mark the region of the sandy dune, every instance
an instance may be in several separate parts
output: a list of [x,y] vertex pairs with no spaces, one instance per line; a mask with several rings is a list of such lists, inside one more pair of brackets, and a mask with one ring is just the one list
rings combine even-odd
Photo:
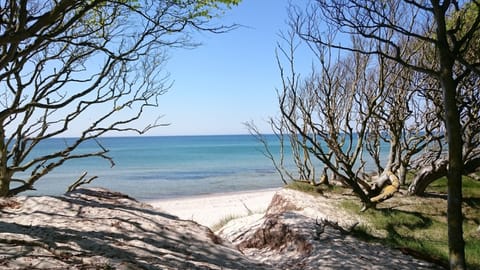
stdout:
[[[155,207],[135,200],[123,194],[101,189],[80,189],[79,191],[58,197],[19,197],[0,200],[0,269],[291,269],[439,269],[436,265],[416,259],[399,251],[376,244],[361,241],[321,222],[328,220],[346,228],[363,221],[342,211],[335,198],[317,197],[287,189],[271,190],[192,197],[151,202]],[[223,218],[230,215],[242,217],[229,222],[215,234],[210,229],[195,222],[211,226]]]
[[146,204],[137,201],[123,194],[101,189],[81,189],[77,192],[59,197],[19,197],[0,200],[0,269],[258,269],[266,269],[263,265],[254,262],[246,257],[230,244],[217,237],[208,228],[191,221],[179,220],[175,217],[157,210]]
[[225,217],[231,215],[239,217],[230,221],[217,232],[219,236],[231,242],[252,260],[268,264],[275,269],[417,269],[442,269],[439,266],[414,258],[399,251],[378,244],[365,242],[343,233],[336,229],[329,226],[319,225],[322,220],[328,220],[345,229],[364,222],[342,210],[336,198],[317,197],[289,189],[272,189],[252,192],[218,194],[149,202],[161,211],[175,215],[182,219],[193,220],[206,226],[212,226]]
[[269,205],[276,191],[281,189],[268,189],[255,191],[237,192],[197,196],[182,198],[164,200],[148,201],[146,202],[163,212],[170,213],[182,219],[195,221],[205,226],[210,227],[218,223],[221,219],[232,217],[241,217],[249,215],[253,213],[261,213],[265,211]]

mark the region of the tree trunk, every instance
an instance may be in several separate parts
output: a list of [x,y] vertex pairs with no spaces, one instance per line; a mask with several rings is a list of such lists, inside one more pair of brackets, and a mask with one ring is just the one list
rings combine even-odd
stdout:
[[391,136],[390,147],[387,164],[386,165],[384,169],[384,171],[394,171],[393,168],[395,162],[398,162],[398,160],[396,160],[397,154],[398,139],[397,138],[393,132],[391,132],[390,135]]
[[7,163],[7,147],[5,144],[5,134],[4,130],[2,125],[2,127],[0,127],[0,197],[4,197],[8,196],[10,187],[11,173],[9,173]]
[[391,171],[385,170],[375,183],[378,186],[376,187],[381,189],[381,192],[377,195],[369,199],[373,203],[378,203],[386,200],[390,198],[399,190],[400,184],[398,177],[393,173]]
[[434,5],[433,12],[435,17],[436,27],[438,58],[440,66],[439,73],[439,78],[443,94],[443,103],[445,114],[445,123],[448,147],[448,158],[449,162],[447,178],[448,178],[447,188],[448,192],[447,209],[448,238],[449,252],[449,261],[451,269],[466,269],[463,233],[462,198],[463,147],[461,126],[459,110],[457,104],[457,83],[454,78],[453,68],[455,63],[455,55],[451,52],[450,47],[445,19],[446,19],[447,7],[446,3],[440,4],[436,0]]
[[444,102],[446,117],[446,124],[449,158],[449,167],[447,176],[448,180],[447,188],[448,192],[447,212],[448,232],[449,251],[450,269],[465,269],[466,266],[465,261],[463,230],[462,199],[463,201],[462,186],[463,158],[462,157],[462,137],[459,113],[456,102],[456,86],[452,77],[442,78],[442,86],[444,94]]
[[399,172],[398,171],[399,177],[400,185],[405,185],[406,183],[407,173],[408,171],[406,165],[405,166],[406,162],[405,161],[401,161],[400,163]]
[[[444,159],[438,161],[432,166],[426,166],[421,169],[416,175],[414,179],[410,185],[408,189],[409,194],[412,195],[422,196],[425,190],[431,183],[440,178],[448,175],[448,160]],[[475,158],[465,162],[463,166],[463,175],[470,175],[476,171],[480,166],[480,158]]]
[[420,196],[424,194],[425,189],[433,182],[438,179],[444,176],[447,176],[448,161],[443,159],[435,163],[435,164],[423,167],[416,175],[414,179],[410,185],[408,189],[409,194],[414,195]]
[[4,176],[2,171],[1,173],[0,171],[0,197],[7,197],[9,193],[10,180],[9,178]]

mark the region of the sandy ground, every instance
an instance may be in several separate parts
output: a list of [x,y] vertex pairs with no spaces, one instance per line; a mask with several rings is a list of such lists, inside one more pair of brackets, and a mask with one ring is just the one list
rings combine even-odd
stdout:
[[270,265],[275,269],[303,270],[308,269],[353,269],[357,270],[388,269],[406,270],[415,269],[443,269],[442,267],[412,257],[396,249],[392,249],[377,243],[365,242],[354,237],[348,233],[355,224],[361,224],[367,226],[364,220],[359,216],[350,214],[340,207],[340,195],[328,196],[314,196],[290,189],[282,189],[275,194],[272,203],[265,215],[254,215],[232,220],[215,233],[221,237],[231,242],[244,254],[252,260]]
[[[184,220],[192,220],[213,229],[219,229],[218,235],[232,243],[253,261],[269,265],[276,269],[409,269],[438,269],[435,265],[415,259],[400,252],[378,244],[363,242],[329,227],[323,232],[319,232],[318,221],[324,219],[335,222],[343,227],[347,228],[360,221],[338,208],[335,198],[316,197],[292,190],[286,189],[270,189],[254,191],[218,194],[163,200],[147,201],[158,211],[174,215]],[[223,228],[216,228],[218,223],[225,218],[237,218],[227,223]],[[268,244],[252,247],[250,246],[263,242]],[[274,206],[269,207],[271,200],[275,200]],[[264,214],[268,207],[268,215]]]
[[[322,220],[330,220],[345,228],[358,221],[339,209],[334,198],[307,195],[297,191],[285,189],[273,189],[248,192],[220,194],[151,202],[156,208],[137,201],[123,194],[102,189],[81,189],[75,192],[57,197],[17,197],[0,200],[0,269],[210,269],[289,269],[293,270],[318,269],[438,269],[439,267],[377,244],[364,242],[342,233],[335,227],[326,227]],[[191,219],[210,227],[222,219],[231,215],[244,218],[233,219],[215,234],[206,227],[190,221]],[[262,212],[268,208],[267,214],[251,214]]]
[[42,269],[57,270],[102,269],[153,269],[272,269],[266,265],[253,261],[242,254],[234,247],[216,236],[206,227],[187,220],[181,220],[157,210],[146,204],[138,202],[124,194],[96,188],[98,189],[81,189],[63,196],[53,197],[45,196],[19,197],[0,199],[0,269]]
[[162,211],[176,216],[185,220],[192,220],[207,227],[211,227],[219,222],[223,219],[229,218],[246,216],[251,214],[264,212],[271,201],[273,196],[281,188],[269,189],[251,191],[225,193],[223,194],[214,194],[181,198],[149,201],[145,202]]

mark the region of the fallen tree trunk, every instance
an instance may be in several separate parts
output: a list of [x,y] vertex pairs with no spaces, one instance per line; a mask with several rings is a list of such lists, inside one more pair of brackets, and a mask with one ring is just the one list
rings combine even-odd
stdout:
[[400,183],[398,177],[390,171],[388,170],[380,177],[379,178],[375,184],[380,188],[381,188],[381,190],[380,194],[370,198],[371,203],[378,203],[386,200],[390,198],[398,191],[400,187]]
[[[442,177],[446,177],[448,170],[448,160],[443,159],[436,162],[432,165],[426,166],[421,169],[416,175],[414,179],[410,185],[408,189],[408,194],[413,195],[422,196],[429,185],[436,180]],[[476,172],[480,167],[480,157],[476,157],[478,158],[471,159],[465,162],[463,170],[463,175],[468,175]]]
[[426,188],[433,182],[438,179],[447,175],[448,160],[444,159],[436,162],[432,165],[426,166],[421,169],[416,175],[414,179],[410,185],[407,192],[411,195],[415,195],[420,196],[424,194]]

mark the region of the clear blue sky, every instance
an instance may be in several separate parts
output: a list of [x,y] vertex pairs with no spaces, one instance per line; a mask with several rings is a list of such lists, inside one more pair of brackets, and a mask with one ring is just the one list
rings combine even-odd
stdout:
[[163,114],[162,122],[171,124],[167,127],[161,127],[150,131],[147,135],[194,135],[217,134],[243,134],[248,132],[242,122],[253,120],[260,127],[263,132],[270,132],[265,122],[267,118],[278,114],[278,108],[275,89],[281,87],[281,81],[275,57],[275,49],[279,40],[279,33],[286,28],[288,0],[243,0],[240,5],[227,11],[221,20],[227,24],[233,22],[244,26],[224,34],[200,34],[195,36],[195,40],[203,44],[192,50],[177,49],[170,51],[170,58],[165,67],[174,83],[168,93],[159,98],[160,106],[154,110],[147,113],[153,117]]

